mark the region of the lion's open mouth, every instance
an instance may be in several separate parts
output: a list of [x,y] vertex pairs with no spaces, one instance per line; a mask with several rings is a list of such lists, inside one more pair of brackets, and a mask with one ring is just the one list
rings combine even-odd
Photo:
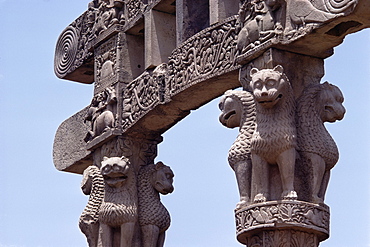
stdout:
[[110,174],[109,176],[107,175],[104,176],[104,179],[107,181],[115,183],[116,182],[120,182],[126,180],[128,178],[127,175],[117,174]]
[[231,111],[230,111],[224,115],[224,119],[227,120],[232,116],[236,114],[236,112],[237,111],[233,110]]
[[267,104],[265,103],[269,104],[267,103],[272,103],[280,99],[280,97],[281,99],[283,95],[281,94],[280,94],[273,100],[262,100],[257,102],[261,104]]

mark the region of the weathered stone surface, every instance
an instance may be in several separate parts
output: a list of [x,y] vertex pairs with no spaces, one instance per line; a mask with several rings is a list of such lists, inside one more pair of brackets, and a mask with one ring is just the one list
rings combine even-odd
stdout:
[[92,163],[92,159],[91,152],[86,149],[86,143],[84,140],[85,136],[89,129],[88,125],[84,124],[84,119],[89,108],[85,108],[85,109],[77,113],[68,119],[63,122],[59,127],[56,133],[54,141],[53,152],[53,158],[54,164],[58,170],[71,172],[78,173],[82,174],[85,168]]
[[236,214],[238,241],[249,246],[316,246],[329,235],[329,212],[324,200],[330,170],[338,160],[338,149],[323,124],[342,119],[345,111],[342,105],[343,96],[338,88],[326,82],[319,84],[323,74],[323,59],[331,55],[333,47],[341,43],[347,34],[370,27],[370,3],[366,0],[319,0],[314,2],[306,0],[279,1],[269,0],[241,0],[239,9],[236,2],[213,0],[192,1],[188,0],[119,1],[107,0],[93,0],[86,12],[64,30],[57,43],[55,59],[55,73],[60,78],[87,83],[95,82],[94,96],[90,106],[63,122],[56,134],[54,146],[54,163],[59,170],[84,174],[82,190],[92,196],[80,219],[80,227],[87,237],[90,246],[102,246],[163,247],[164,233],[169,225],[169,214],[160,202],[158,195],[172,192],[172,171],[161,163],[154,164],[158,143],[162,141],[161,135],[192,111],[228,90],[243,86],[243,91],[228,91],[221,100],[220,107],[222,111],[220,121],[228,128],[240,127],[240,132],[229,153],[229,162],[236,175],[241,199],[237,205]]

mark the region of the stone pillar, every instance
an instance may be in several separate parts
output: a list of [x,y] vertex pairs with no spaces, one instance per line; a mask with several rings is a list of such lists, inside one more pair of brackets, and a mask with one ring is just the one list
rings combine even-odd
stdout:
[[201,0],[197,1],[187,0],[177,0],[176,3],[176,19],[177,41],[177,47],[183,42],[198,32],[209,26],[209,0]]
[[239,1],[233,1],[215,0],[211,0],[209,1],[210,13],[210,23],[211,25],[215,23],[219,22],[229,17],[238,13],[239,7]]
[[324,74],[323,59],[270,48],[260,56],[242,66],[239,77],[244,91],[227,91],[221,99],[220,106],[222,112],[220,116],[221,123],[230,128],[239,127],[240,132],[229,152],[229,162],[236,174],[240,195],[240,200],[235,209],[237,236],[238,241],[247,246],[302,246],[317,247],[319,243],[329,237],[329,207],[324,204],[325,193],[331,169],[338,160],[338,149],[322,123],[340,120],[344,117],[343,96],[337,87],[327,82],[320,84],[320,80]]
[[153,68],[157,66],[162,63],[168,63],[168,58],[173,50],[176,46],[176,18],[174,15],[155,10],[151,10],[145,14],[145,68]]

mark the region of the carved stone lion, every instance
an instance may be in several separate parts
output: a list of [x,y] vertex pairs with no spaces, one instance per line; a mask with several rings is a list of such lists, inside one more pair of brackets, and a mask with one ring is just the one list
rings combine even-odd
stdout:
[[256,106],[256,127],[251,142],[252,172],[252,193],[254,196],[254,202],[262,202],[267,201],[269,185],[269,165],[278,165],[282,186],[282,199],[297,199],[297,194],[294,188],[294,176],[296,153],[296,137],[295,114],[295,102],[292,89],[289,80],[283,72],[283,67],[279,65],[272,69],[262,69],[252,68],[250,72],[251,79],[250,83],[250,87],[253,93]]
[[[134,171],[128,159],[124,157],[112,157],[110,158],[104,157],[101,163],[101,173],[104,179],[105,191],[104,199],[99,211],[99,221],[100,225],[99,238],[99,244],[105,247],[113,247],[114,239],[118,239],[114,235],[116,234],[120,240],[119,246],[124,247],[128,247],[132,246],[132,242],[135,230],[135,225],[137,221],[137,192],[136,181]],[[121,229],[117,234],[116,229]]]
[[97,247],[98,243],[99,227],[99,210],[104,197],[104,183],[103,178],[98,167],[92,165],[84,170],[83,175],[83,179],[81,184],[81,188],[84,194],[90,195],[88,202],[80,217],[79,222],[79,226],[81,230],[86,236],[89,247]]
[[312,194],[312,201],[316,203],[323,203],[326,190],[329,181],[330,171],[338,161],[339,153],[336,144],[324,126],[324,122],[334,122],[343,119],[345,113],[345,109],[342,104],[344,99],[342,94],[338,87],[326,82],[322,84],[309,86],[298,100],[297,113],[298,148],[305,163],[307,163],[312,170],[312,179],[310,179]]
[[235,173],[240,196],[240,202],[236,205],[236,209],[242,208],[250,202],[251,184],[251,138],[255,129],[255,109],[254,100],[252,94],[246,91],[239,91],[227,90],[220,100],[219,107],[221,111],[219,118],[220,122],[226,127],[231,128],[239,127],[239,134],[229,150],[228,157],[228,161]]
[[169,213],[162,203],[161,204],[159,193],[164,194],[172,193],[174,189],[173,184],[173,180],[174,174],[170,168],[161,162],[144,166],[139,170],[138,181],[139,186],[138,190],[139,212],[139,222],[142,232],[142,239],[143,247],[163,247],[165,239],[165,231],[170,227],[170,217]]

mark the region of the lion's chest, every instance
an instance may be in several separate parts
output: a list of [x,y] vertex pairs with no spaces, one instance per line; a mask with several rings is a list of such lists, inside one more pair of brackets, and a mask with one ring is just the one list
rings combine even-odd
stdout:
[[137,218],[137,203],[134,198],[135,198],[134,192],[127,189],[117,191],[110,189],[111,190],[106,190],[105,197],[99,211],[99,219],[101,222],[114,227],[119,226],[125,223],[130,222],[135,222]]
[[279,118],[275,118],[270,116],[260,115],[257,119],[256,129],[252,136],[251,145],[251,151],[256,154],[260,156],[270,163],[275,163],[277,156],[282,153],[282,152],[291,148],[295,148],[296,144],[296,130],[294,122],[292,118],[281,116]]

